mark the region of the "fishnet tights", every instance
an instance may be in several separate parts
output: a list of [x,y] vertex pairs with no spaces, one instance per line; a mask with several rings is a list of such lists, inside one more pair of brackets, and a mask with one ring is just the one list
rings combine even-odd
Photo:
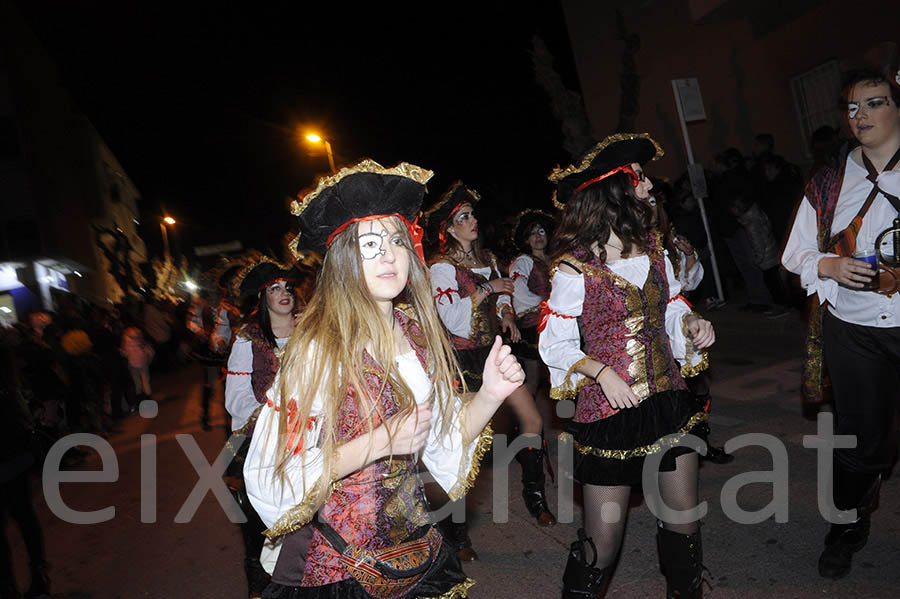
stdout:
[[[585,529],[588,536],[593,539],[597,553],[597,568],[604,568],[613,564],[620,549],[627,519],[629,499],[631,490],[630,486],[610,486],[584,485]],[[696,507],[698,500],[698,463],[697,454],[689,453],[676,458],[676,471],[659,473],[659,487],[662,500],[670,509],[682,511]],[[662,523],[666,529],[682,534],[691,534],[698,530],[698,521],[685,524]]]

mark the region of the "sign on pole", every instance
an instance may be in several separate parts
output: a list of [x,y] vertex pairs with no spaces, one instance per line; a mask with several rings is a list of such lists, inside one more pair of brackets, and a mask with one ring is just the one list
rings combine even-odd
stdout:
[[706,119],[699,83],[695,77],[687,79],[672,79],[672,86],[679,117],[688,160],[688,171],[694,195],[700,208],[702,222],[706,233],[716,287],[720,301],[724,301],[724,294],[720,276],[714,247],[705,207],[704,198],[708,196],[707,187],[702,165],[695,163],[689,135],[686,123]]

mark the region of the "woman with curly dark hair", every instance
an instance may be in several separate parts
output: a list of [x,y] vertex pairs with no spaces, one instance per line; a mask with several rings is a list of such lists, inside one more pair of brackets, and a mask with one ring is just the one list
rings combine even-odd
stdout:
[[[539,354],[550,369],[553,399],[577,399],[574,418],[561,438],[575,444],[574,478],[583,485],[585,526],[572,546],[563,579],[563,597],[599,597],[603,594],[621,544],[632,486],[643,483],[648,502],[660,519],[658,538],[661,565],[667,579],[668,597],[699,597],[702,574],[699,526],[694,513],[676,515],[671,510],[687,511],[698,505],[697,455],[683,443],[687,434],[700,434],[707,414],[686,387],[672,348],[693,352],[707,347],[715,341],[711,324],[693,313],[683,297],[658,234],[650,230],[650,208],[646,201],[653,184],[644,176],[642,164],[662,156],[662,149],[646,134],[615,134],[596,145],[580,163],[552,172],[550,179],[558,186],[554,202],[563,212],[551,246],[551,294],[542,314]],[[658,460],[658,477],[641,477],[646,457]]]

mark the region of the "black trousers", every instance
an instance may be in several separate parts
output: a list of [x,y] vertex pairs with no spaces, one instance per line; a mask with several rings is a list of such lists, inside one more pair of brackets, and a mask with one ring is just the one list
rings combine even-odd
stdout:
[[900,327],[880,328],[855,325],[841,320],[826,311],[823,326],[823,343],[825,363],[833,386],[836,435],[856,435],[857,447],[850,449],[835,449],[834,462],[836,473],[840,470],[850,473],[869,474],[889,473],[897,459],[900,436],[897,419],[900,414]]

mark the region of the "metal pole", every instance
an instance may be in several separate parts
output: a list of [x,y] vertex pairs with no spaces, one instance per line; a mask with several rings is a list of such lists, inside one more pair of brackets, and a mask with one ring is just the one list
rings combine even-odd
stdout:
[[161,230],[164,247],[164,257],[168,258],[170,255],[169,245],[168,241],[167,230],[164,222],[160,222],[160,226]]
[[329,141],[323,139],[330,167],[333,174],[337,172],[334,161],[332,149],[331,145]]
[[[724,294],[711,233],[706,212],[705,205],[703,197],[696,197],[697,201],[699,205],[701,213],[701,217],[708,242],[714,278],[720,302],[724,302]],[[683,137],[686,149],[689,165],[695,164],[691,143],[677,87],[676,81],[672,79],[672,86],[682,130]]]

